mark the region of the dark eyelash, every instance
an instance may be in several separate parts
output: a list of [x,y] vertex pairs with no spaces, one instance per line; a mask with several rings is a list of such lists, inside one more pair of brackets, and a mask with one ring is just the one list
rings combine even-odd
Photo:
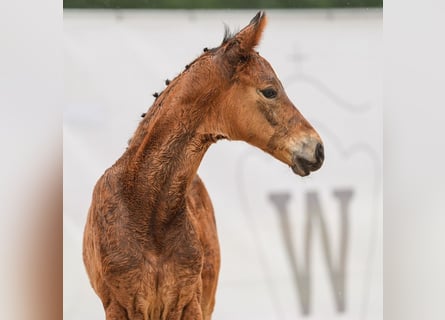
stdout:
[[265,97],[269,99],[275,98],[277,95],[277,91],[272,88],[267,88],[259,91],[263,94],[264,98]]

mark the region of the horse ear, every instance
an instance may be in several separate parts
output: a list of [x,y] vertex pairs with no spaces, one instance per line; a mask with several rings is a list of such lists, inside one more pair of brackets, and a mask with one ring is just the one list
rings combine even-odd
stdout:
[[245,61],[245,59],[250,53],[259,43],[261,36],[266,24],[266,16],[264,11],[259,11],[246,27],[237,33],[236,34],[232,34],[227,26],[226,27],[223,41],[221,45],[222,49],[221,53],[222,53],[221,57],[226,62],[222,64],[231,75],[237,70],[233,68],[238,66],[240,62]]
[[253,49],[258,45],[260,40],[267,21],[266,16],[264,11],[259,11],[246,27],[244,28],[235,35],[235,39],[237,40],[240,49],[245,52],[248,52]]

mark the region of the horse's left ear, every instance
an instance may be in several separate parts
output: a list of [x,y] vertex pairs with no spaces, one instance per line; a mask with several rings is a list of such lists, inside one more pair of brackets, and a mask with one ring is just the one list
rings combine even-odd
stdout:
[[239,31],[235,36],[241,50],[245,52],[248,52],[253,49],[258,45],[260,40],[267,21],[266,16],[264,11],[259,11],[246,27]]
[[240,62],[246,61],[245,58],[248,57],[251,52],[259,43],[262,34],[266,24],[266,16],[264,11],[259,11],[246,27],[234,35],[230,33],[229,29],[226,27],[224,38],[221,45],[222,49],[220,57],[225,61],[222,65],[224,65],[231,75],[237,70],[232,68],[238,66]]

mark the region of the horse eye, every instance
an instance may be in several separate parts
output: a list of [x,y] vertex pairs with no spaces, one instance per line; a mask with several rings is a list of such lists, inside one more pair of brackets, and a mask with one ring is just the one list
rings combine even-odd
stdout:
[[269,99],[275,98],[277,95],[277,94],[276,90],[275,90],[271,88],[267,88],[259,91],[263,94],[263,96]]

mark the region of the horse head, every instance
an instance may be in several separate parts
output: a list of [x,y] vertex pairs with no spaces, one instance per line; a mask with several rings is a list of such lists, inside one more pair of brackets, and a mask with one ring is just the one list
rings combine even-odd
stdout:
[[301,176],[305,176],[320,168],[324,159],[324,150],[322,140],[315,130],[294,105],[287,96],[282,84],[269,63],[255,51],[266,24],[266,15],[260,11],[245,28],[235,34],[230,34],[227,29],[222,44],[218,47],[208,51],[217,65],[222,81],[217,84],[221,89],[221,96],[216,113],[214,126],[221,135],[231,140],[242,140],[263,150],[291,167],[293,172]]

